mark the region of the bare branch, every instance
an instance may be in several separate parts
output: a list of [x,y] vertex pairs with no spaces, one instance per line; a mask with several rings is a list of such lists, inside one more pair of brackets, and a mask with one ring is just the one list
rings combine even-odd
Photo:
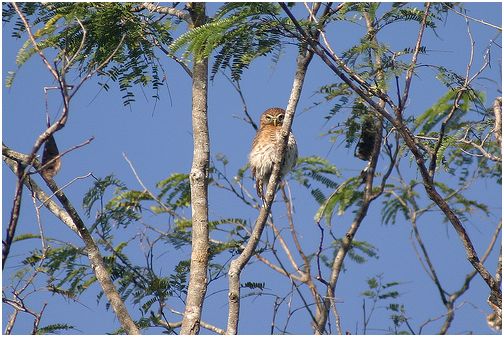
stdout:
[[65,75],[67,71],[74,61],[80,55],[85,43],[87,35],[87,32],[84,26],[81,21],[77,18],[76,19],[77,23],[79,24],[82,30],[82,37],[81,42],[77,50],[67,63],[67,64],[63,66],[61,73]]
[[[431,3],[427,3],[425,8],[424,15],[420,27],[416,43],[411,62],[406,75],[405,82],[405,86],[401,100],[398,105],[404,110],[407,101],[410,89],[411,82],[414,70],[417,63],[418,54],[419,54],[421,46],[423,34],[425,29]],[[402,111],[397,110],[397,116],[399,120],[402,120]]]
[[6,325],[4,334],[6,335],[10,335],[11,333],[17,318],[17,314],[19,313],[19,310],[15,308],[9,319]]
[[12,2],[11,4],[22,21],[31,42],[35,50],[39,55],[46,66],[55,79],[55,80],[59,81],[59,77],[60,77],[58,73],[51,65],[42,51],[39,47],[31,30],[31,28],[26,18],[18,7],[16,2]]
[[23,169],[20,167],[16,167],[16,171],[13,172],[18,176],[13,202],[9,223],[6,234],[5,240],[2,241],[2,270],[4,269],[7,258],[9,254],[13,239],[15,235],[16,230],[20,212],[23,188],[23,181],[21,178],[23,174]]
[[249,114],[247,104],[244,97],[239,81],[231,79],[224,71],[220,71],[230,83],[238,94],[242,103],[243,110],[246,117],[245,120],[248,123],[257,131],[258,130],[258,126],[257,125]]
[[123,157],[127,162],[131,169],[134,175],[138,182],[144,190],[144,192],[148,193],[151,198],[157,202],[159,206],[163,208],[167,213],[174,217],[179,218],[181,217],[172,209],[165,204],[150,191],[144,184],[137,173],[131,161],[130,161],[125,153],[123,153]]
[[460,12],[456,10],[452,7],[451,6],[447,6],[447,8],[458,15],[462,16],[463,17],[467,20],[471,20],[479,23],[496,29],[502,32],[502,28],[498,26],[487,22],[483,20],[472,17],[466,14]]
[[190,24],[192,24],[192,19],[190,14],[172,7],[162,6],[158,4],[156,4],[148,2],[144,2],[141,6],[152,12],[171,15],[176,17]]

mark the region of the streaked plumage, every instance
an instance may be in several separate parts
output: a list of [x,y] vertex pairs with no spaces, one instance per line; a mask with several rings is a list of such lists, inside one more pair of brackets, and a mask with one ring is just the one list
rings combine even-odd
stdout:
[[[275,147],[281,137],[281,131],[285,114],[285,110],[280,108],[269,108],[261,116],[260,123],[260,127],[253,141],[252,148],[249,157],[249,161],[252,175],[257,183],[255,185],[258,196],[264,199],[264,184],[268,183],[273,167],[275,155]],[[282,179],[293,167],[297,161],[298,153],[296,141],[291,131],[289,135],[284,161],[281,170]]]

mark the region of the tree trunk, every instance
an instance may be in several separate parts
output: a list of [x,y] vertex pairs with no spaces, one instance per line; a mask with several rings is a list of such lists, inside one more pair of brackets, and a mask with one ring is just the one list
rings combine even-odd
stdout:
[[[208,59],[199,60],[193,56],[194,61],[192,83],[192,119],[194,148],[193,155],[193,161],[190,176],[192,216],[192,249],[190,269],[190,276],[185,310],[180,334],[198,334],[200,329],[201,312],[207,288],[207,274],[209,241],[208,218],[208,182],[209,160],[209,137],[207,111]],[[205,3],[189,3],[188,6],[193,24],[191,28],[196,28],[206,23]]]

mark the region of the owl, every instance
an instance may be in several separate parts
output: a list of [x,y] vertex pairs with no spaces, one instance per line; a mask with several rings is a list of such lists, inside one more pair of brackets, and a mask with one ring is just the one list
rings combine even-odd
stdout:
[[[285,115],[285,110],[280,108],[269,108],[261,116],[259,129],[253,141],[251,151],[249,157],[249,161],[252,175],[255,180],[255,185],[258,196],[264,199],[264,184],[268,183],[273,168],[276,149],[276,146],[281,137],[281,131]],[[285,156],[281,168],[280,174],[282,178],[291,170],[297,161],[298,151],[296,141],[291,131],[287,143]]]

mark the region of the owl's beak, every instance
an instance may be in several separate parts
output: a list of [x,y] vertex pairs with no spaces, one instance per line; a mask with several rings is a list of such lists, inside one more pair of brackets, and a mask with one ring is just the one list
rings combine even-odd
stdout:
[[274,118],[273,121],[273,125],[276,127],[278,123],[276,118]]

